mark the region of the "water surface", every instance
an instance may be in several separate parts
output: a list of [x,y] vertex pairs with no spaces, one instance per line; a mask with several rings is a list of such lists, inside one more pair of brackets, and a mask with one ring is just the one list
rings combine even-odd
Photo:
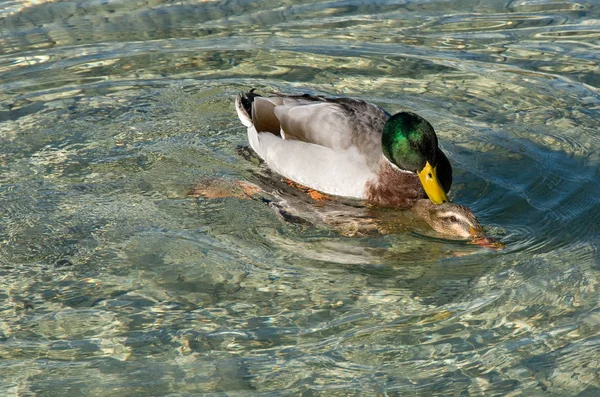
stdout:
[[[595,1],[264,1],[93,1],[77,2],[11,1],[0,5],[0,394],[25,396],[268,395],[457,395],[594,396],[600,394],[600,306],[599,223],[600,9]],[[359,233],[328,223],[285,221],[266,203],[237,196],[208,199],[188,194],[198,185],[213,180],[262,182],[269,190],[265,196],[290,200],[301,213],[336,215],[339,207],[319,206],[238,152],[246,143],[245,129],[235,117],[234,95],[253,87],[263,90],[366,98],[392,112],[408,108],[431,121],[456,173],[450,199],[470,207],[489,231],[508,246],[497,252],[441,238],[407,214],[383,211],[377,215],[394,226],[391,234]],[[363,209],[345,206],[346,213]]]

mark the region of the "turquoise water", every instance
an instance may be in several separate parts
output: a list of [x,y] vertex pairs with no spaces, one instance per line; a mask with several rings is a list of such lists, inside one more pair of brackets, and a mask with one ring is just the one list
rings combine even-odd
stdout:
[[[596,1],[286,1],[114,1],[54,2],[13,0],[0,4],[0,394],[10,396],[352,395],[595,396],[600,394],[600,293],[599,228],[600,8]],[[253,87],[263,90],[366,98],[392,112],[402,108],[416,111],[432,123],[456,173],[450,199],[471,207],[489,233],[508,246],[498,252],[443,238],[401,211],[375,210],[376,219],[388,225],[389,234],[357,233],[352,222],[363,217],[365,209],[346,204],[317,204],[238,151],[246,142],[245,129],[235,116],[234,95]],[[266,203],[241,197],[202,198],[189,193],[213,180],[232,187],[239,180],[260,184],[269,200],[282,200],[307,222],[282,218]]]

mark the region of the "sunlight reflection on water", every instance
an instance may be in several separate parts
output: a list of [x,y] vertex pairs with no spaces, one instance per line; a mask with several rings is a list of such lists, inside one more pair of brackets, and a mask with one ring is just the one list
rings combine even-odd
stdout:
[[[599,320],[598,194],[599,164],[598,116],[600,109],[598,62],[599,12],[593,1],[274,2],[235,1],[227,2],[42,2],[10,1],[0,6],[0,275],[0,357],[0,390],[7,395],[179,395],[227,393],[346,395],[408,394],[447,395],[595,395],[600,392],[598,326]],[[249,88],[365,98],[392,112],[402,108],[416,111],[432,123],[456,173],[451,199],[472,208],[486,228],[509,246],[496,252],[441,238],[409,214],[388,210],[374,211],[390,234],[364,232],[349,221],[374,215],[351,203],[317,204],[238,152],[246,143],[245,129],[234,114],[233,96]],[[265,200],[287,199],[306,222],[284,219],[264,202],[237,197],[199,198],[189,193],[207,180],[245,181],[265,186]]]

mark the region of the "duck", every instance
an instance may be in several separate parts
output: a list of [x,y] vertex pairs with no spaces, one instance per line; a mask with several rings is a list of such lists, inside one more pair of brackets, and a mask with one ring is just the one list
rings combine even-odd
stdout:
[[[267,205],[279,215],[283,222],[306,226],[324,224],[331,226],[343,235],[349,237],[362,236],[373,233],[386,234],[392,233],[403,225],[394,221],[392,216],[380,217],[374,207],[356,206],[343,200],[337,200],[319,195],[286,195],[282,189],[273,189],[273,185],[261,177],[253,182],[246,180],[233,180],[226,178],[210,178],[202,181],[192,186],[186,195],[194,198],[217,199],[233,197],[239,199],[252,199]],[[470,243],[492,249],[504,248],[503,244],[487,237],[476,217],[467,207],[454,203],[433,204],[429,199],[420,199],[414,201],[410,209],[415,216],[429,225],[432,229],[448,238],[459,240],[471,240]],[[317,201],[321,205],[312,205]],[[305,193],[306,189],[300,189]]]
[[411,208],[416,200],[428,199],[435,204],[448,203],[447,195],[452,185],[452,168],[447,157],[439,147],[437,136],[431,124],[422,117],[412,112],[402,111],[392,115],[380,107],[359,99],[326,97],[306,94],[296,95],[277,93],[261,96],[253,90],[237,95],[235,103],[238,117],[247,130],[249,144],[254,151],[274,171],[286,178],[309,188],[331,195],[359,199],[374,205],[401,208]]
[[427,199],[419,199],[414,202],[410,209],[415,215],[426,222],[435,231],[443,235],[457,239],[464,239],[469,240],[474,244],[493,249],[504,248],[503,244],[494,240],[486,235],[481,225],[474,214],[468,207],[454,203],[447,202],[439,204],[435,204]]

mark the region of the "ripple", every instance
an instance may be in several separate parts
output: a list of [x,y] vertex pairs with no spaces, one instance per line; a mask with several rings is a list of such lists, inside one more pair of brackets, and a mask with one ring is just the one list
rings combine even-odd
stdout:
[[463,31],[468,32],[469,36],[475,36],[480,32],[493,31],[506,35],[511,31],[517,29],[533,29],[541,27],[546,28],[553,25],[563,25],[568,19],[558,15],[510,14],[489,14],[485,15],[473,14],[465,14],[463,15],[452,15],[437,22],[442,26],[436,26],[429,29],[428,30],[437,32],[439,28],[442,32],[450,32],[454,35],[459,35]]
[[[234,2],[153,2],[152,6],[129,2],[5,2],[0,7],[3,22],[0,37],[0,289],[2,372],[0,382],[6,390],[42,394],[63,388],[82,395],[203,393],[320,394],[584,394],[597,390],[598,254],[598,112],[600,103],[597,58],[598,14],[589,2],[530,0],[509,2],[386,1]],[[418,112],[431,122],[454,167],[453,200],[470,207],[489,231],[508,245],[496,252],[441,238],[404,211],[371,211],[352,201],[318,205],[252,160],[238,155],[237,147],[247,143],[243,127],[236,121],[233,96],[253,86],[260,90],[352,96],[373,101],[392,113],[401,109]],[[242,194],[210,198],[187,195],[206,180],[246,181],[264,186],[265,201],[284,200],[292,216]],[[385,224],[388,234],[373,230],[374,219]]]
[[575,30],[567,30],[559,31],[561,30],[556,30],[549,32],[541,32],[536,35],[536,37],[541,38],[563,38],[561,37],[572,39],[584,39],[595,38],[600,37],[600,30],[592,30],[579,29]]

